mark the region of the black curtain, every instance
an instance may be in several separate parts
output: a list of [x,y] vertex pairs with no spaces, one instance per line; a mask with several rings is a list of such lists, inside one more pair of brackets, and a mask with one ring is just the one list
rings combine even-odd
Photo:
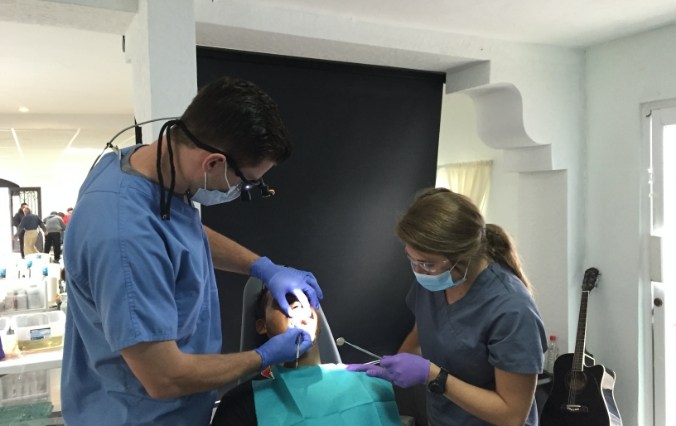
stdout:
[[[256,54],[207,48],[197,48],[198,82],[201,86],[223,75],[238,77],[255,82],[277,102],[294,145],[292,157],[266,174],[265,181],[278,192],[275,197],[202,208],[204,223],[258,253],[270,257],[274,262],[313,272],[324,292],[323,309],[335,335],[377,353],[390,354],[395,352],[415,321],[403,300],[414,278],[403,248],[393,232],[397,218],[410,203],[418,189],[434,186],[444,74]],[[221,304],[224,352],[238,351],[241,317],[241,295],[246,276],[217,272]],[[369,358],[345,345],[340,351],[344,362],[362,362]]]

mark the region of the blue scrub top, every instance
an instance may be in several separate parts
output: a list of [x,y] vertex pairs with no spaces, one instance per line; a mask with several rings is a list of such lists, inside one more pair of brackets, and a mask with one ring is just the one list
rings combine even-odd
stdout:
[[[516,373],[537,374],[542,371],[547,341],[543,323],[534,301],[521,281],[506,268],[494,262],[481,272],[465,296],[450,306],[446,301],[444,292],[430,292],[415,282],[407,296],[407,303],[415,316],[423,356],[449,371],[451,375],[467,383],[490,390],[495,390],[494,368]],[[486,425],[489,424],[471,415],[442,395],[427,393],[427,412],[430,425]],[[526,425],[538,425],[536,406],[534,401]]]
[[64,259],[67,278],[68,304],[61,385],[62,414],[68,426],[87,425],[208,425],[216,396],[214,392],[201,393],[178,399],[156,400],[150,397],[119,354],[119,350],[143,342],[175,340],[181,352],[198,354],[221,353],[221,333],[218,295],[209,246],[197,210],[178,196],[174,197],[168,222],[161,220],[159,212],[159,186],[143,177],[125,170],[132,147],[122,150],[122,161],[113,153],[105,154],[83,183],[66,235]]

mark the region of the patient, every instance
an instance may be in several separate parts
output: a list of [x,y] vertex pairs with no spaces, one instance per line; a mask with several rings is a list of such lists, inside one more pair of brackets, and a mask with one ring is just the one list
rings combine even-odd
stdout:
[[212,421],[212,426],[241,425],[266,425],[320,424],[324,426],[335,425],[397,425],[401,424],[391,384],[384,380],[370,377],[362,373],[356,374],[346,371],[344,365],[321,364],[317,337],[321,332],[318,312],[311,308],[301,312],[303,308],[293,295],[287,295],[291,309],[301,314],[288,319],[265,288],[259,294],[256,306],[256,330],[258,334],[265,335],[269,338],[282,333],[290,326],[302,328],[313,337],[313,346],[296,361],[267,368],[256,378],[240,385],[223,396]]

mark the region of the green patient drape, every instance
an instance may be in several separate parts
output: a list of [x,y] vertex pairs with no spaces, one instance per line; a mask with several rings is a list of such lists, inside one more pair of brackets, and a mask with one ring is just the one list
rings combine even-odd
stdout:
[[342,425],[397,426],[401,425],[392,385],[385,380],[369,377],[365,373],[345,371],[345,365],[326,364],[318,366],[301,367],[294,369],[272,367],[274,379],[257,381],[252,382],[258,426],[333,426]]

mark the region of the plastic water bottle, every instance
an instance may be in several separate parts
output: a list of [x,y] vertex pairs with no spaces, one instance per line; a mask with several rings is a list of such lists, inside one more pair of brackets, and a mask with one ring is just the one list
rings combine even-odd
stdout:
[[553,373],[554,367],[555,362],[558,356],[558,347],[555,335],[550,335],[549,338],[548,348],[547,350],[545,362],[545,371],[550,372],[548,373]]

